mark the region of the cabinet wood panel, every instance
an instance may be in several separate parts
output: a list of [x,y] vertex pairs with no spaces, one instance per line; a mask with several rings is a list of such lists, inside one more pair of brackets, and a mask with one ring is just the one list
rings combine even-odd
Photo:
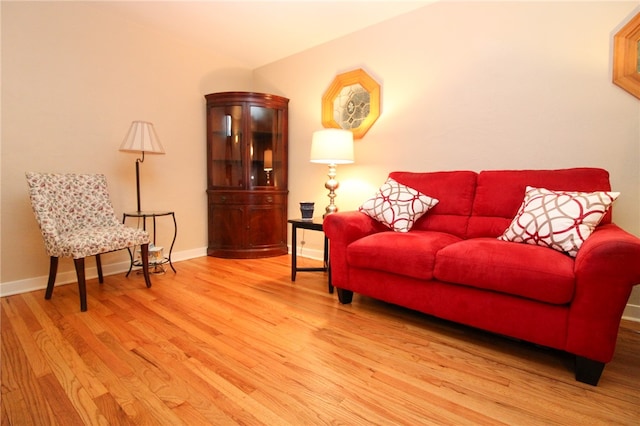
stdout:
[[207,111],[207,184],[208,206],[208,256],[235,258],[253,258],[287,254],[288,141],[288,99],[274,95],[244,92],[226,92],[206,95]]

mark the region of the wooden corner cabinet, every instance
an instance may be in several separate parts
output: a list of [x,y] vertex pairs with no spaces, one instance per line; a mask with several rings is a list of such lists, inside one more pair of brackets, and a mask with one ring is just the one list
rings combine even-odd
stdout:
[[274,256],[287,254],[288,138],[288,99],[274,95],[245,92],[224,92],[206,95],[207,135],[208,256],[229,258],[254,258]]

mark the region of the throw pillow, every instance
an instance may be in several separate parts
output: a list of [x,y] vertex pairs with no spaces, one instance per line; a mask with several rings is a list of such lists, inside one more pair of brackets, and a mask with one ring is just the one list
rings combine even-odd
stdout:
[[498,239],[505,241],[518,242],[548,247],[563,252],[574,257],[586,239],[590,236],[619,194],[618,192],[579,192],[553,191],[542,188],[536,188],[527,186],[524,200],[511,224],[503,234]]
[[438,203],[438,200],[421,193],[414,189],[398,182],[389,177],[386,182],[381,186],[375,196],[363,203],[359,208],[360,211],[377,220],[393,230],[397,232],[408,232],[419,218]]

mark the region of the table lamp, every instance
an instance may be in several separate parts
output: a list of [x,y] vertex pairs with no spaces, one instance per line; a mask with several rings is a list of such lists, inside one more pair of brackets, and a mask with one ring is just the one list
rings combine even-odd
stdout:
[[271,185],[271,173],[273,169],[273,151],[269,149],[268,149],[264,151],[263,165],[264,164],[263,168],[266,174],[266,185],[269,186]]
[[330,200],[330,204],[326,207],[324,216],[337,212],[338,208],[334,202],[336,196],[335,191],[339,186],[339,182],[336,179],[336,164],[349,164],[354,162],[353,141],[353,134],[350,130],[346,130],[334,128],[330,128],[313,132],[310,160],[313,163],[328,164],[329,171],[328,174],[329,180],[325,183],[325,187],[329,190],[328,196]]

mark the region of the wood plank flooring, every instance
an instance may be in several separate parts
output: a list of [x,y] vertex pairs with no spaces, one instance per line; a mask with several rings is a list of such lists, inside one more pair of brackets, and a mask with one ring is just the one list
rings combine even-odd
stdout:
[[[299,272],[295,283],[290,282],[290,257],[285,256],[256,260],[234,260],[205,257],[177,263],[178,274],[153,275],[153,287],[147,290],[140,275],[106,277],[104,285],[88,280],[88,312],[80,313],[76,284],[56,287],[51,301],[44,301],[44,290],[1,298],[1,425],[304,425],[327,424],[364,425],[480,424],[541,425],[640,424],[640,324],[623,321],[614,360],[608,364],[597,388],[574,381],[572,358],[566,354],[471,329],[357,295],[352,305],[339,305],[336,295],[329,295],[324,272]],[[318,266],[315,261],[299,257],[299,266]]]

